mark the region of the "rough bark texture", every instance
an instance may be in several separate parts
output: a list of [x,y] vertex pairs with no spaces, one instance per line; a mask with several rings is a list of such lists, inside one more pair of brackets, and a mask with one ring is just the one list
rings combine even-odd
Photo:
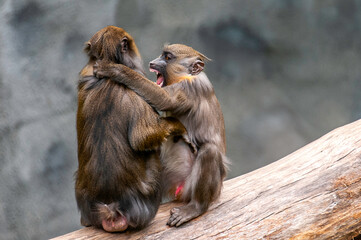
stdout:
[[120,234],[111,234],[91,228],[85,228],[54,239],[60,240],[65,239],[319,239],[352,239],[361,233],[361,120],[337,129],[280,160],[264,167],[242,176],[226,181],[220,200],[204,215],[179,228],[169,228],[165,224],[169,216],[169,209],[178,203],[169,203],[162,205],[153,223],[147,228],[139,232],[128,232]]

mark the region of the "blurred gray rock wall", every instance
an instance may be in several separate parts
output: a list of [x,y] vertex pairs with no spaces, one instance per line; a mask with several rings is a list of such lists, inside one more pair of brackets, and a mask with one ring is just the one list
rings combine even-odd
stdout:
[[77,74],[86,63],[83,45],[95,32],[108,24],[122,27],[132,34],[143,57],[146,69],[149,61],[158,56],[164,43],[183,43],[191,46],[213,59],[205,69],[214,85],[225,116],[229,156],[233,163],[229,177],[234,177],[273,162],[337,127],[361,118],[361,40],[361,2],[340,0],[320,1],[275,0],[219,1],[215,0],[181,1],[149,0],[110,1],[80,0],[74,1],[0,0],[0,231],[1,239],[45,239],[67,233],[80,227],[73,190],[73,175],[77,166],[75,122]]

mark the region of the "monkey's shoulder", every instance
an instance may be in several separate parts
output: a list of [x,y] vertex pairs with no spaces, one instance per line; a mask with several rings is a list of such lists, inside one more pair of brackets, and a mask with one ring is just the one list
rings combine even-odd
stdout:
[[87,92],[87,91],[100,90],[109,87],[109,86],[111,83],[105,79],[99,79],[97,78],[93,75],[81,75],[79,76],[78,85],[78,89]]
[[[115,113],[120,113],[123,115],[137,115],[141,116],[150,115],[158,115],[152,107],[141,97],[132,90],[124,85],[115,82],[108,79],[99,79],[93,76],[84,76],[79,79],[79,87],[78,98],[82,100],[82,102],[86,101],[90,103],[99,103],[99,99],[105,98],[108,106],[113,105]],[[97,104],[101,109],[107,105],[101,104]],[[92,104],[89,108],[93,109],[96,107]]]
[[[188,97],[193,99],[194,97],[197,98],[201,96],[206,96],[214,94],[214,89],[212,84],[208,78],[204,73],[200,73],[199,75],[195,76],[190,80],[185,80],[178,83],[176,84],[179,86],[174,86],[175,88],[180,89],[181,89],[184,94]],[[175,91],[170,89],[170,91],[172,91],[177,92]]]

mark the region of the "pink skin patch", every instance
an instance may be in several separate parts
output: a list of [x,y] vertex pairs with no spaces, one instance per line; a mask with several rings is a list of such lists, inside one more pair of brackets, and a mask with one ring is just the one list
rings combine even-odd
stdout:
[[180,193],[181,194],[184,187],[184,182],[180,184],[177,188],[175,192],[175,198],[176,198],[180,197]]
[[157,80],[156,82],[158,86],[163,87],[164,83],[164,78],[162,74],[158,71],[154,69],[150,68],[149,71],[151,72],[155,72],[157,76]]
[[128,227],[127,219],[122,215],[119,215],[115,218],[106,219],[102,220],[102,226],[105,231],[110,232],[120,232],[125,231]]

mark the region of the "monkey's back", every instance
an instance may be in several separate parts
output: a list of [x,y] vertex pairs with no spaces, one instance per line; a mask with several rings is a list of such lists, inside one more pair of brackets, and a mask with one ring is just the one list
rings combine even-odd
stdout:
[[129,132],[138,121],[146,121],[149,125],[154,124],[158,121],[158,117],[156,113],[145,101],[132,91],[122,85],[117,84],[109,80],[100,79],[91,76],[83,78],[79,85],[78,98],[77,126],[78,142],[78,154],[79,168],[76,177],[76,191],[85,191],[92,198],[97,201],[108,202],[119,200],[125,193],[129,194],[130,191],[138,191],[145,193],[151,189],[158,189],[160,174],[160,163],[158,155],[155,151],[140,152],[132,149],[129,140]]

